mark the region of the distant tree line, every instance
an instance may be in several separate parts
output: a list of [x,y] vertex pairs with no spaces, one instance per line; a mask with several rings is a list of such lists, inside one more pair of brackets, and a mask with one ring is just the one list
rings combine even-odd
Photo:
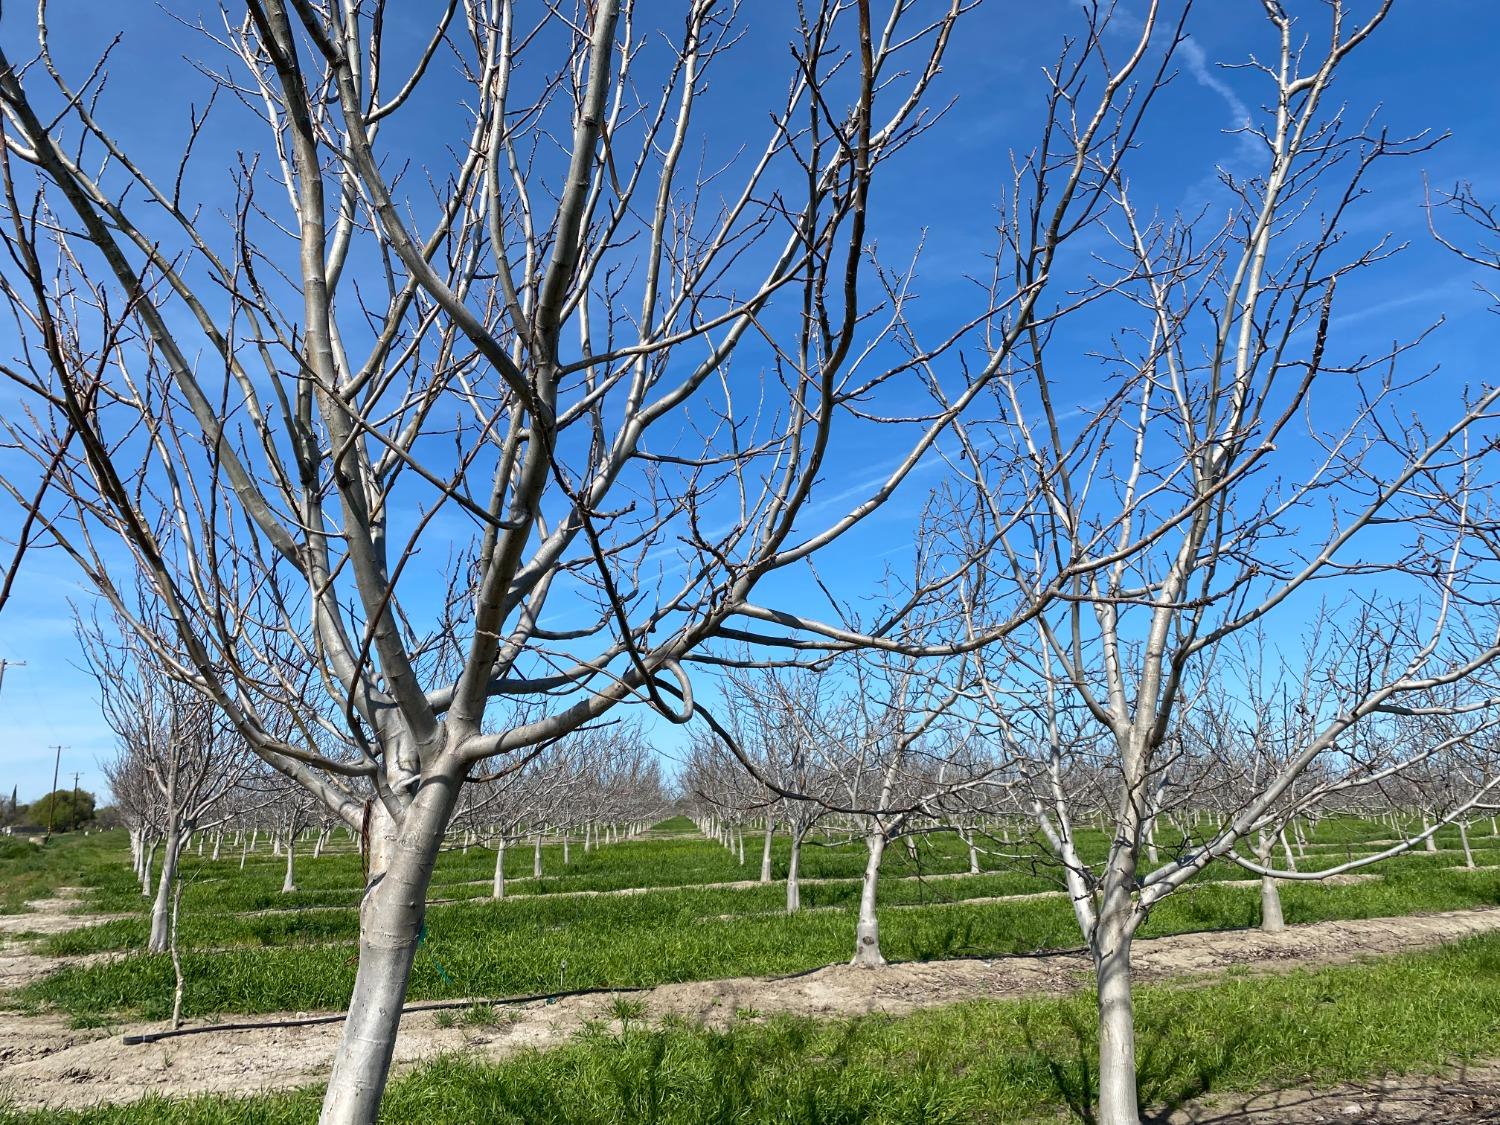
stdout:
[[111,807],[98,808],[94,794],[84,790],[59,789],[28,804],[19,803],[18,788],[13,788],[9,796],[0,801],[0,827],[24,831],[43,831],[49,826],[49,814],[53,831],[72,831],[87,827],[110,827],[113,822]]

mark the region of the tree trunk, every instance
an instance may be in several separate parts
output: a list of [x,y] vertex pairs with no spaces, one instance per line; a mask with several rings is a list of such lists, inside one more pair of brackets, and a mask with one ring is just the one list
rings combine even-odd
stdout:
[[760,883],[769,884],[772,880],[772,848],[774,829],[774,820],[768,817],[766,822],[761,862]]
[[743,867],[745,863],[744,835],[742,827],[737,830],[737,842],[738,864]]
[[1282,932],[1285,928],[1285,924],[1277,880],[1269,876],[1262,876],[1260,892],[1261,908],[1261,929],[1266,932]]
[[1278,833],[1279,839],[1283,849],[1285,859],[1289,871],[1297,871],[1296,860],[1286,834],[1284,826]]
[[877,831],[867,836],[868,859],[861,890],[855,949],[851,964],[866,967],[878,967],[886,964],[879,947],[878,918],[876,908],[877,882],[886,842],[884,835]]
[[151,927],[147,950],[152,953],[165,952],[169,950],[172,903],[172,887],[175,880],[182,840],[175,826],[168,826],[163,861],[152,910]]
[[562,835],[563,859],[563,864],[566,866],[570,864],[571,860],[570,856],[569,835],[566,831]]
[[284,882],[281,891],[283,894],[296,892],[297,888],[294,882],[295,845],[296,833],[289,833],[287,838],[286,851],[286,864]]
[[217,831],[214,836],[214,844],[211,856],[211,861],[218,861],[220,857],[221,848],[223,837],[222,831]]
[[1131,971],[1131,937],[1127,920],[1131,904],[1128,891],[1120,889],[1106,899],[1113,907],[1101,916],[1093,941],[1098,995],[1099,1105],[1096,1125],[1139,1125]]
[[789,914],[798,912],[800,908],[800,854],[803,836],[802,832],[794,830],[791,836],[791,851],[786,886],[787,896],[786,909]]
[[[1284,918],[1277,880],[1269,876],[1262,876],[1260,888],[1261,916],[1261,929],[1265,932],[1282,932],[1285,928]],[[1259,836],[1255,852],[1257,861],[1263,867],[1268,865],[1274,845],[1274,838],[1263,832]]]
[[[1430,853],[1436,853],[1438,850],[1435,837],[1436,833],[1426,836],[1424,843],[1425,850]],[[1428,816],[1424,813],[1422,820],[1422,826],[1424,832],[1431,828],[1431,822]]]
[[501,899],[505,898],[505,874],[504,865],[505,861],[506,839],[503,833],[497,838],[496,851],[496,859],[492,889],[492,899]]
[[543,877],[542,849],[542,842],[540,830],[534,836],[533,878],[539,880]]
[[155,856],[159,842],[153,839],[147,848],[142,869],[141,884],[141,891],[142,897],[152,897],[151,879]]
[[346,1020],[323,1102],[320,1125],[370,1125],[375,1121],[388,1075],[413,961],[425,917],[427,892],[458,787],[454,779],[437,775],[425,781],[405,814],[399,832],[379,800],[372,805],[367,887],[360,913],[359,966]]
[[1460,819],[1457,824],[1465,860],[1465,868],[1473,870],[1476,866],[1473,853],[1471,848],[1466,823]]
[[972,828],[962,835],[968,847],[969,865],[969,875],[977,875],[981,873],[978,852],[974,839],[974,834]]

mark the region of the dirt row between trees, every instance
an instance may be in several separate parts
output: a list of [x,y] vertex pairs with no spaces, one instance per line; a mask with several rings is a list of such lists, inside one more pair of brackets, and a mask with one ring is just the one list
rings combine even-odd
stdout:
[[[252,1029],[188,1035],[137,1046],[124,1046],[120,1031],[70,1029],[64,1016],[8,1016],[0,1024],[0,1091],[22,1107],[81,1108],[100,1103],[132,1101],[148,1093],[244,1095],[317,1083],[325,1078],[341,1031],[337,1022],[306,1026],[276,1026],[290,1015],[246,1019]],[[630,995],[644,1004],[643,1018],[652,1023],[669,1014],[713,1026],[782,1013],[828,1018],[873,1013],[901,1014],[963,1000],[1065,994],[1087,985],[1089,960],[1078,952],[1028,956],[897,964],[875,971],[838,964],[789,978],[743,978],[664,985]],[[1500,907],[1437,914],[1309,924],[1272,935],[1254,931],[1211,932],[1137,941],[1135,961],[1140,982],[1211,978],[1235,966],[1268,973],[1408,951],[1500,930]],[[413,1012],[404,1019],[396,1051],[397,1068],[408,1068],[440,1053],[467,1049],[496,1060],[529,1048],[546,1049],[564,1044],[589,1021],[612,1021],[615,993],[568,997],[498,1008],[495,1024],[440,1026],[436,1012]],[[129,1027],[132,1034],[163,1029],[162,1023]],[[1228,1122],[1234,1118],[1180,1118]]]
[[[84,903],[85,888],[59,887],[57,897],[28,901],[26,913],[0,915],[0,993],[12,991],[66,964],[77,964],[106,959],[118,955],[110,953],[65,959],[45,956],[33,952],[29,937],[59,933],[132,916],[124,914],[82,914],[74,912]],[[6,1058],[0,1052],[0,1064]]]

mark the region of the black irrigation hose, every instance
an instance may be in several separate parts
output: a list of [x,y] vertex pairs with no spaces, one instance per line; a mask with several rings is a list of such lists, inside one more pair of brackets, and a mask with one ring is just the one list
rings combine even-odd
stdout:
[[[426,1002],[406,1005],[402,1010],[403,1015],[407,1013],[484,1006],[493,1007],[541,1002],[552,1003],[562,999],[592,995],[637,993],[651,991],[658,986],[604,987],[600,986],[558,992],[507,997],[495,999],[474,999]],[[143,1045],[174,1037],[206,1033],[320,1025],[339,1022],[346,1018],[347,1012],[333,1015],[300,1017],[275,1021],[225,1023],[166,1030],[122,1037],[123,1045]],[[767,979],[773,982],[793,980],[814,974],[829,966],[816,967]]]
[[[205,1033],[319,1025],[344,1021],[348,1013],[339,1013],[333,1015],[298,1017],[274,1021],[225,1023],[166,1030],[122,1037],[124,1045],[147,1044],[174,1037]],[[402,1010],[403,1015],[408,1013],[481,1006],[516,1005],[539,1002],[551,1003],[564,998],[610,993],[629,993],[649,991],[651,986],[614,987],[596,987],[552,993],[517,996],[494,999],[473,999],[427,1002],[405,1005]]]

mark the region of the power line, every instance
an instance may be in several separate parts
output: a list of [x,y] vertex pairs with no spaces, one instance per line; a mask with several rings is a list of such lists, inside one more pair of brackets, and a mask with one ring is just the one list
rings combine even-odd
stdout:
[[52,787],[48,797],[48,824],[43,844],[48,842],[53,831],[57,787],[61,753],[65,746],[57,745],[53,747],[56,751],[54,769],[54,777]]

